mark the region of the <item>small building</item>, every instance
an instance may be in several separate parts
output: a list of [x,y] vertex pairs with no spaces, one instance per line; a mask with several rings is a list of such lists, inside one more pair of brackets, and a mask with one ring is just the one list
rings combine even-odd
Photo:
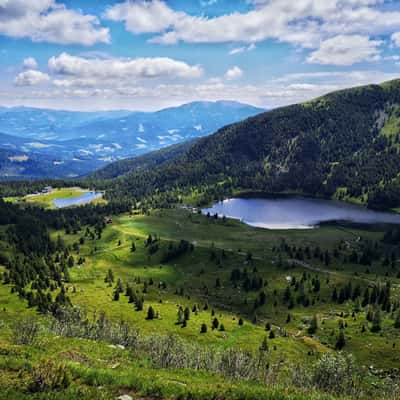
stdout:
[[42,193],[51,193],[53,190],[54,189],[50,186],[46,186],[42,191]]

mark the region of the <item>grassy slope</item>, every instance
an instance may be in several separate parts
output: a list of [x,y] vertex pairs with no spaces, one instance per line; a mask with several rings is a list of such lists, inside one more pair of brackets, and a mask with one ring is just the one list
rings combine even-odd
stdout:
[[[357,246],[358,237],[378,239],[382,233],[349,228],[329,227],[304,231],[271,231],[252,228],[230,219],[225,223],[190,213],[184,210],[154,211],[150,216],[119,216],[107,227],[100,241],[88,241],[80,248],[80,254],[86,258],[84,266],[72,268],[68,293],[73,303],[92,313],[104,310],[109,318],[118,321],[122,318],[140,329],[143,334],[165,334],[172,332],[188,340],[223,348],[231,346],[256,350],[266,334],[264,327],[265,322],[270,321],[278,337],[269,340],[271,362],[310,363],[316,360],[319,352],[331,351],[335,342],[339,320],[345,320],[346,351],[353,352],[360,364],[386,368],[398,367],[400,354],[392,350],[393,343],[400,346],[400,332],[393,330],[391,321],[384,320],[382,334],[359,334],[361,323],[365,321],[365,313],[358,313],[354,321],[351,315],[353,304],[333,305],[329,300],[333,284],[346,284],[349,279],[365,284],[386,272],[376,264],[368,275],[360,266],[344,267],[334,263],[327,267],[311,261],[305,268],[298,265],[294,269],[284,270],[276,266],[276,254],[272,250],[284,236],[288,243],[299,245],[319,245],[324,249],[333,249],[339,240],[345,240],[352,246]],[[210,398],[212,392],[220,394],[231,389],[237,394],[245,391],[250,398],[279,398],[272,389],[244,383],[236,384],[203,372],[167,371],[155,371],[143,360],[138,360],[126,352],[112,349],[107,345],[88,341],[44,336],[39,345],[28,347],[11,345],[9,327],[14,319],[34,311],[29,309],[14,295],[9,294],[9,287],[0,284],[0,365],[5,372],[0,379],[0,386],[15,387],[20,380],[17,370],[26,370],[21,376],[29,375],[29,365],[22,368],[25,357],[33,366],[42,358],[65,359],[72,370],[75,380],[91,397],[96,387],[105,385],[104,395],[138,392],[147,395],[159,391],[160,397],[175,396],[181,391],[194,391],[208,393],[204,398]],[[277,290],[280,297],[286,285],[286,275],[300,277],[304,270],[318,276],[322,283],[320,297],[328,300],[306,308],[297,305],[291,312],[293,320],[286,324],[287,306],[273,306],[273,290]],[[233,288],[229,280],[231,268],[245,266],[245,254],[248,250],[253,253],[253,260],[248,269],[255,267],[267,282],[267,304],[257,311],[258,325],[250,322],[254,292],[247,294]],[[140,292],[144,284],[135,284],[135,278],[148,279],[152,277],[156,284],[149,287],[143,311],[138,313],[123,294],[118,302],[112,300],[113,288],[104,283],[104,278],[109,267],[114,271],[115,278],[132,284]],[[168,242],[186,239],[195,243],[195,250],[167,265],[160,264],[161,250],[150,258],[143,243],[149,234],[161,236],[161,248],[165,248]],[[207,300],[211,308],[192,315],[186,329],[175,325],[178,305],[203,305]],[[303,319],[315,314],[320,318],[320,327],[315,337],[308,337]],[[213,244],[217,250],[224,247],[227,256],[219,267],[210,259],[210,249]],[[211,309],[215,309],[215,315],[225,326],[226,332],[211,331]],[[144,318],[150,304],[161,314],[158,320],[148,321]],[[78,240],[81,235],[64,236],[66,242],[70,244]],[[203,321],[209,326],[208,332],[202,336],[199,332]],[[167,282],[167,289],[161,291],[156,287],[159,281]],[[394,293],[398,295],[400,280],[392,279],[395,284]],[[237,322],[239,315],[245,318],[244,326],[239,327]],[[184,288],[185,296],[177,296],[174,290]],[[222,288],[214,288],[217,276],[221,279]],[[136,243],[137,251],[132,254],[130,248],[132,240]],[[278,327],[284,328],[288,336],[278,334]],[[207,285],[209,292],[206,297],[202,285]],[[342,312],[350,314],[344,318],[339,317]],[[248,297],[248,306],[243,303],[244,297]],[[66,398],[75,398],[72,392]],[[329,285],[324,282],[329,275]]]
[[[380,233],[331,227],[308,231],[271,231],[252,228],[231,220],[225,225],[182,210],[156,212],[150,216],[122,216],[106,229],[100,242],[86,244],[81,250],[87,260],[84,266],[70,271],[77,294],[70,294],[73,303],[82,305],[90,311],[105,309],[109,316],[116,319],[122,317],[147,332],[174,332],[188,338],[194,338],[200,342],[217,344],[223,346],[233,345],[257,348],[264,335],[263,322],[269,321],[287,330],[291,336],[287,338],[279,337],[275,339],[278,354],[293,360],[310,352],[327,351],[335,342],[339,316],[331,316],[332,312],[352,312],[353,304],[331,305],[330,300],[333,285],[344,285],[350,280],[364,285],[379,279],[378,274],[384,274],[379,264],[371,268],[371,274],[365,274],[365,267],[353,265],[349,271],[336,264],[326,267],[314,262],[306,269],[298,265],[294,270],[286,271],[276,266],[276,257],[271,248],[278,245],[284,236],[287,242],[299,245],[319,245],[324,249],[332,249],[341,239],[357,247],[358,237],[375,239],[380,237]],[[367,332],[361,336],[357,334],[365,317],[361,314],[354,320],[347,318],[348,350],[353,351],[360,361],[388,368],[388,358],[382,359],[382,352],[391,353],[392,342],[399,339],[399,334],[390,329],[381,337]],[[322,283],[320,296],[327,301],[307,308],[297,307],[291,311],[294,317],[290,324],[286,324],[287,306],[273,306],[273,290],[277,288],[280,297],[287,284],[286,275],[299,277],[306,271],[319,277]],[[231,270],[235,267],[244,268],[246,251],[252,252],[254,260],[249,268],[255,267],[268,283],[266,290],[268,300],[265,306],[257,311],[260,324],[256,326],[248,322],[242,327],[237,326],[238,315],[251,317],[254,292],[247,294],[248,305],[242,304],[246,295],[238,289],[233,289],[229,280]],[[113,288],[106,287],[104,278],[109,267],[113,269],[117,279],[134,284],[134,277],[167,282],[167,290],[163,292],[150,286],[143,312],[136,312],[123,295],[118,303],[112,301]],[[166,247],[169,240],[185,239],[195,243],[196,250],[165,266],[160,263],[160,250],[155,256],[149,257],[144,246],[148,234],[159,235],[162,239],[162,246]],[[210,311],[198,313],[184,330],[174,325],[178,305],[202,304],[207,301],[212,304],[220,321],[225,324],[226,332],[210,332],[204,336],[198,334],[202,322],[211,323]],[[310,317],[316,313],[324,320],[316,339],[305,337],[305,327],[300,320],[304,317]],[[210,258],[210,247],[225,249],[228,256],[219,268]],[[145,311],[151,303],[162,317],[156,321],[145,321]],[[182,287],[190,298],[175,295],[175,289]],[[214,288],[217,276],[222,281],[222,289]],[[137,249],[134,254],[130,253],[130,246],[134,239]],[[204,295],[203,285],[207,285],[209,292],[208,297]],[[80,237],[71,235],[67,238],[72,242]],[[86,256],[95,246],[97,251],[91,256]],[[323,283],[329,275],[329,286]],[[395,286],[393,292],[399,294],[399,288]],[[138,284],[136,289],[141,290],[143,284]],[[329,336],[334,329],[335,336]],[[365,346],[372,348],[365,352]],[[392,279],[398,284],[400,280]]]

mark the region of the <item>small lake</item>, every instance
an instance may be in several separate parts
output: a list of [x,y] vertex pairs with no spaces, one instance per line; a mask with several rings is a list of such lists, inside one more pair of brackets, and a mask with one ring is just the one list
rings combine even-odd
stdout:
[[342,221],[367,224],[382,223],[387,223],[400,224],[400,215],[387,212],[378,212],[359,206],[343,202],[327,200],[295,197],[288,197],[284,198],[235,198],[216,203],[213,207],[201,210],[203,214],[209,213],[213,216],[216,212],[220,217],[225,216],[231,218],[238,219],[251,226],[272,229],[310,229],[316,227],[323,222]]
[[71,206],[75,206],[82,205],[90,203],[96,199],[100,198],[104,195],[103,194],[99,192],[94,192],[90,191],[92,192],[85,192],[80,195],[68,198],[61,198],[53,200],[53,204],[58,208],[63,208]]

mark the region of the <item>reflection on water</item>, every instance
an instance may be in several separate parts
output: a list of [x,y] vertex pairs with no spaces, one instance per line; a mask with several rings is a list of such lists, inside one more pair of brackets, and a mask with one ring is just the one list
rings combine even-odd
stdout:
[[230,199],[216,203],[213,207],[201,210],[204,214],[208,213],[238,219],[251,226],[273,229],[308,229],[316,227],[322,222],[335,221],[346,221],[369,224],[376,223],[393,223],[400,224],[400,215],[391,213],[373,211],[360,206],[342,202],[327,200],[295,197],[297,198],[285,198],[261,199],[253,198],[249,199],[239,198]]
[[62,208],[72,206],[88,204],[89,203],[96,199],[100,198],[104,195],[103,194],[98,192],[86,192],[81,195],[69,198],[62,198],[53,200],[54,205],[58,208]]

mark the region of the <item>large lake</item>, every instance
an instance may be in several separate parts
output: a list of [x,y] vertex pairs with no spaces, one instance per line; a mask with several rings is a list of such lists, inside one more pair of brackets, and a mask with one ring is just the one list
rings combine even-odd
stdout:
[[53,200],[54,205],[58,208],[62,208],[72,206],[82,205],[87,204],[103,196],[103,194],[99,192],[85,192],[81,194],[82,195],[66,198],[61,198]]
[[335,221],[345,221],[368,224],[379,223],[391,223],[400,224],[400,215],[391,213],[373,211],[360,206],[355,205],[342,202],[318,199],[302,198],[252,198],[248,199],[242,198],[235,198],[216,203],[213,207],[202,210],[203,214],[209,213],[212,215],[216,213],[220,216],[225,216],[231,218],[238,219],[247,224],[252,226],[273,229],[308,229],[313,228],[324,222]]

